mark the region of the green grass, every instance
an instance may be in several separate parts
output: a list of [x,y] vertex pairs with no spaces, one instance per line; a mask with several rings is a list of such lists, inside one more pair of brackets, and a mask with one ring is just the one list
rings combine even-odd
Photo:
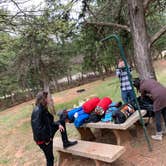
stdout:
[[16,123],[23,119],[27,118],[30,114],[30,110],[32,110],[32,106],[26,106],[20,110],[19,114],[14,112],[10,112],[10,114],[6,114],[2,116],[0,116],[0,126],[3,126],[8,128],[12,128],[18,124]]
[[[72,108],[74,104],[78,104],[79,101],[84,99],[90,95],[91,94],[95,94],[99,97],[101,98],[106,96],[110,97],[113,101],[117,101],[121,100],[120,86],[119,81],[117,77],[111,77],[107,78],[100,84],[98,86],[94,86],[94,88],[90,90],[87,96],[83,94],[84,95],[80,96],[76,99],[74,99],[69,102],[64,103],[60,104],[58,104],[55,106],[56,110],[59,110],[67,108],[68,109]],[[165,85],[166,85],[166,70],[157,70],[156,72],[158,81],[162,84]],[[138,77],[138,75],[134,70],[133,73],[133,78]],[[66,92],[64,95],[65,98],[65,94],[67,94]]]
[[0,159],[0,164],[8,164],[9,163],[9,159]]
[[112,100],[116,101],[120,100],[120,95],[119,82],[117,78],[113,78],[112,77],[108,78],[100,84],[96,86],[87,93],[86,94],[86,95],[83,94],[76,99],[74,99],[69,102],[64,103],[55,105],[55,109],[58,110],[64,109],[64,108],[68,109],[72,108],[74,104],[78,104],[79,101],[89,97],[91,94],[95,94],[97,96],[101,98],[107,96],[111,98]]
[[[0,137],[0,139],[2,142],[0,149],[1,156],[0,157],[0,165],[8,166],[13,165],[17,161],[17,166],[23,165],[30,161],[35,165],[45,162],[44,158],[42,158],[40,149],[36,146],[34,142],[32,137],[32,133],[30,123],[30,118],[32,110],[32,105],[28,105],[23,107],[18,110],[14,111],[9,111],[5,113],[0,114],[0,130],[2,130]],[[92,95],[95,95],[101,98],[105,96],[110,97],[113,101],[117,101],[121,100],[120,94],[119,81],[117,77],[109,77],[97,84],[92,82],[93,87],[89,89],[85,89],[86,91],[79,94],[78,93],[76,98],[71,99],[71,101],[60,104],[55,105],[56,110],[60,110],[65,108],[68,109],[72,108],[74,104],[78,104],[79,101],[87,98]],[[157,71],[157,77],[159,81],[164,85],[166,85],[166,69],[162,69]],[[78,138],[78,134],[75,127],[67,126],[67,131],[70,138]],[[21,147],[24,153],[22,157],[17,159],[15,158],[15,154]],[[68,90],[55,94],[65,98],[65,95],[70,95],[71,90]],[[134,71],[133,77],[136,77],[136,73]],[[79,89],[83,88],[80,85]],[[56,135],[60,136],[58,132]],[[54,159],[56,160],[57,155]],[[8,143],[6,146],[6,141]],[[5,149],[7,145],[7,150]]]

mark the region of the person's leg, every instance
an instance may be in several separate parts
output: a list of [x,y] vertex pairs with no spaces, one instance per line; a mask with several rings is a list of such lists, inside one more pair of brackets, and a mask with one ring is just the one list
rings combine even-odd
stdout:
[[161,111],[156,111],[155,114],[156,127],[157,133],[156,131],[156,135],[152,135],[152,139],[157,140],[162,140],[162,133],[161,120]]
[[53,166],[54,165],[54,161],[53,148],[53,142],[51,141],[48,145],[44,144],[38,146],[43,150],[43,151],[45,155],[47,164],[47,166]]
[[161,111],[156,111],[155,114],[156,128],[157,132],[161,132],[162,131],[161,122]]
[[122,91],[121,89],[121,96],[124,103],[127,103],[127,92],[126,91]]
[[[64,127],[64,131],[60,132],[61,134],[62,141],[63,143],[63,147],[66,148],[70,146],[74,145],[78,142],[77,141],[73,141],[73,142],[68,140],[68,138],[67,134],[65,121],[60,119],[59,121],[62,126]],[[56,122],[54,122],[53,132],[55,135],[56,132],[59,128],[59,124]],[[52,136],[54,137],[54,135]]]
[[134,99],[134,94],[132,90],[129,90],[127,94],[128,100],[128,102],[132,103],[133,101],[134,103],[135,97]]
[[166,125],[166,107],[164,108],[163,108],[161,112],[165,123],[165,127]]
[[162,130],[163,134],[166,134],[166,107],[164,108],[163,108],[161,112],[162,112],[162,115],[164,120],[164,124],[165,124]]
[[64,127],[64,131],[62,133],[61,131],[61,136],[63,143],[64,144],[68,142],[68,138],[67,133],[65,121],[61,121],[61,125]]

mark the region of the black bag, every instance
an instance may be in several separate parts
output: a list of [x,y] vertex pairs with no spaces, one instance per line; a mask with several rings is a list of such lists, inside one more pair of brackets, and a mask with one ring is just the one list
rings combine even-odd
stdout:
[[[144,117],[148,117],[148,120],[145,124],[147,127],[150,121],[150,118],[154,117],[153,106],[153,101],[149,98],[151,97],[145,96],[143,98],[139,96],[137,99],[141,110],[142,109],[143,109],[147,111],[147,112],[144,116]],[[132,104],[137,111],[138,109],[135,102],[132,103]]]
[[86,119],[84,123],[88,123],[93,122],[95,123],[100,121],[102,117],[103,116],[101,116],[97,114],[95,114],[97,113],[93,111],[93,113],[92,111],[88,119]]
[[125,104],[118,110],[113,112],[113,119],[115,124],[120,124],[125,122],[135,111],[134,107],[130,104]]
[[153,101],[147,96],[143,97],[145,98],[138,97],[137,99],[140,106],[140,109],[145,109],[147,112],[145,116],[143,117],[154,117],[153,106]]

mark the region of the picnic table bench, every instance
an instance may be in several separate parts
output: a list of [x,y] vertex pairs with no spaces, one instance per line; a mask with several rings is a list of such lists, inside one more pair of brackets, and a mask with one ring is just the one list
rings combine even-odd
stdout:
[[55,147],[59,154],[58,160],[57,162],[57,166],[64,166],[68,165],[68,160],[72,155],[77,156],[93,159],[96,165],[97,166],[103,165],[104,162],[109,163],[111,163],[118,159],[125,151],[125,148],[122,146],[108,144],[92,142],[80,140],[78,140],[78,144],[77,144],[66,149],[63,148],[62,142],[61,138],[56,137],[55,139],[54,137],[54,147]]
[[[80,133],[81,139],[82,140],[92,141],[96,138],[95,137],[90,128],[107,129],[111,129],[113,132],[116,138],[117,145],[122,145],[130,140],[131,140],[131,134],[130,134],[128,129],[140,119],[138,111],[134,112],[124,123],[120,124],[115,124],[112,122],[105,123],[107,122],[88,123],[83,125],[79,128],[77,128],[78,132]],[[143,117],[146,113],[146,110],[141,110],[141,114]]]

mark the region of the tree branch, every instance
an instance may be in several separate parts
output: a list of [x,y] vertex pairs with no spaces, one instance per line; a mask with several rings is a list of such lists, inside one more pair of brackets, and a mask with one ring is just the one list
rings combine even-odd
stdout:
[[150,41],[150,45],[151,45],[162,35],[166,32],[166,25],[164,26],[156,33],[151,37]]
[[126,25],[116,24],[117,23],[103,22],[85,22],[85,26],[87,24],[91,25],[104,26],[110,26],[118,28],[123,29],[129,32],[130,32],[130,28]]
[[146,11],[150,2],[151,2],[155,0],[144,0],[143,7],[144,5],[144,10]]
[[16,2],[13,0],[10,1],[14,3],[14,4],[19,10],[21,12],[25,15],[26,15],[22,9],[21,9],[17,3],[18,2]]

